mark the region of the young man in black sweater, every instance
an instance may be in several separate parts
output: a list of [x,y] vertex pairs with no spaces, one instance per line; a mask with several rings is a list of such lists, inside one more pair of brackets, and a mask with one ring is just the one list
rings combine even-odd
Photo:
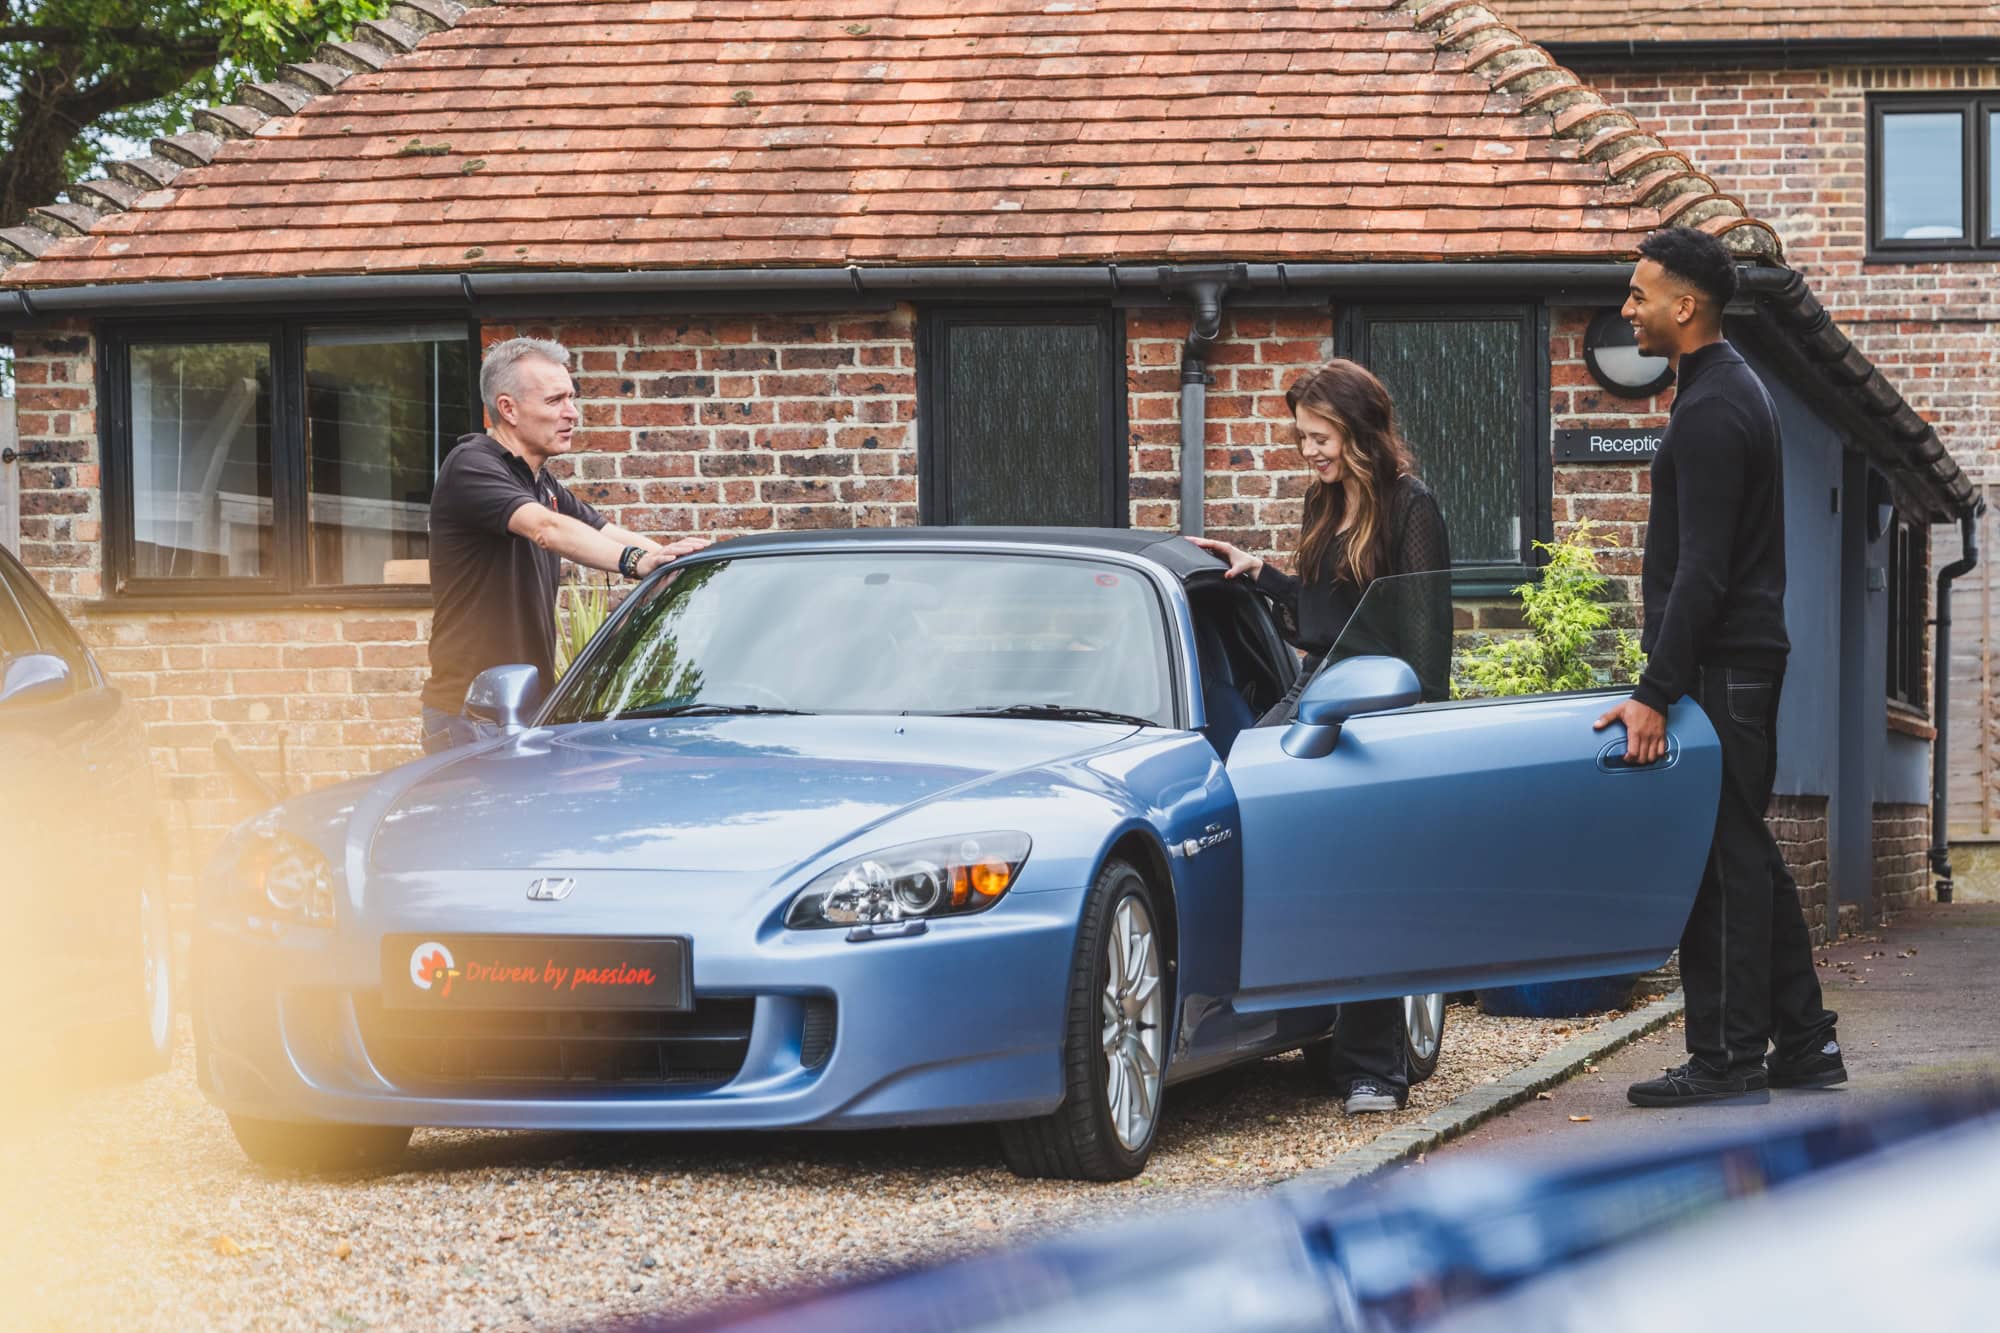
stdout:
[[1719,240],[1701,231],[1674,227],[1643,241],[1624,310],[1642,352],[1671,360],[1679,385],[1656,462],[1642,573],[1646,669],[1632,697],[1597,721],[1599,730],[1618,722],[1626,729],[1628,762],[1652,763],[1666,755],[1665,711],[1684,694],[1698,701],[1722,741],[1722,790],[1709,857],[1680,946],[1689,1062],[1627,1090],[1635,1106],[1674,1106],[1729,1100],[1768,1100],[1770,1087],[1827,1087],[1846,1080],[1832,1012],[1824,1008],[1795,884],[1764,819],[1776,772],[1778,700],[1789,646],[1784,621],[1785,564],[1781,452],[1775,410],[1760,380],[1722,335],[1723,311],[1737,289],[1737,269]]

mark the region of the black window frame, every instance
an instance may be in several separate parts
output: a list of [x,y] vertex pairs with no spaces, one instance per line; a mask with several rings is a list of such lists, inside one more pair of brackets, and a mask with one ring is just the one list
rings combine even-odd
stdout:
[[[478,430],[483,419],[475,373],[482,354],[479,322],[459,311],[391,310],[205,322],[193,330],[184,318],[132,321],[99,327],[98,401],[103,407],[104,594],[97,606],[134,605],[227,609],[430,605],[429,585],[313,583],[310,566],[310,461],[307,443],[305,353],[308,330],[390,328],[414,323],[465,324],[467,349],[474,372],[468,376],[467,419]],[[134,575],[134,493],[129,354],[133,347],[257,342],[269,346],[272,380],[271,473],[273,569],[253,577],[169,579]]]
[[947,339],[952,328],[964,325],[1022,324],[1039,325],[1086,325],[1098,328],[1103,369],[1099,418],[1104,423],[1099,456],[1099,483],[1107,500],[1101,527],[1130,527],[1129,476],[1130,460],[1124,312],[1109,306],[942,305],[919,310],[916,344],[918,401],[918,522],[927,525],[954,525],[949,513],[950,451],[944,435],[947,418]]
[[1928,525],[1895,512],[1887,532],[1885,645],[1886,653],[1885,692],[1890,703],[1927,715],[1929,707],[1928,677],[1923,667],[1929,626],[1929,586],[1927,562]]
[[[1516,381],[1521,398],[1520,456],[1520,511],[1522,534],[1517,560],[1510,562],[1462,562],[1454,558],[1452,585],[1455,598],[1507,597],[1521,583],[1535,579],[1544,561],[1533,544],[1553,540],[1553,455],[1550,402],[1550,314],[1547,302],[1538,299],[1446,304],[1380,299],[1345,305],[1337,310],[1336,352],[1365,366],[1370,365],[1369,329],[1374,322],[1517,319],[1521,329],[1521,352]],[[1415,441],[1419,476],[1424,473],[1423,442]],[[1453,516],[1444,513],[1448,530]]]
[[[1954,261],[2000,262],[2000,219],[1991,208],[1993,181],[1988,169],[1992,159],[1993,121],[2000,113],[2000,90],[1990,89],[1957,93],[1890,94],[1872,95],[1867,99],[1866,164],[1865,179],[1867,240],[1865,260],[1876,264]],[[1893,239],[1883,237],[1883,120],[1889,114],[1956,112],[1962,117],[1961,220],[1964,240],[1954,241]]]

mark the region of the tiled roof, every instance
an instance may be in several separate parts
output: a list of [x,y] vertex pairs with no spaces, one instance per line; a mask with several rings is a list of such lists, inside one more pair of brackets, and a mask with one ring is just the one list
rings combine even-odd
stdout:
[[[1670,220],[1710,227],[1741,253],[1775,257],[1777,238],[1682,160],[1475,3],[1397,0],[899,0],[652,0],[633,4],[524,0],[468,11],[413,51],[337,83],[159,188],[78,196],[122,212],[37,218],[62,237],[0,277],[1,286],[436,269],[683,268],[776,264],[1097,262],[1115,260],[1582,259],[1628,257],[1643,233]],[[420,0],[426,11],[458,10],[449,0]]]
[[1989,0],[1684,0],[1670,5],[1642,0],[1634,7],[1622,8],[1594,0],[1490,0],[1494,8],[1528,37],[1542,43],[1611,42],[1665,43],[1682,42],[1805,42],[1834,39],[1926,39],[2000,37],[2000,4]]

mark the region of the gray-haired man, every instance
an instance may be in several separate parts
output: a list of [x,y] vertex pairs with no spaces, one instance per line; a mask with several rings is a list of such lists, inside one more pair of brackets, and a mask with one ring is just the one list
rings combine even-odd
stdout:
[[422,694],[423,747],[431,753],[475,739],[474,725],[460,714],[467,686],[478,673],[492,666],[522,662],[540,667],[545,686],[553,680],[555,641],[554,612],[561,560],[637,578],[671,559],[705,547],[709,539],[689,537],[665,545],[611,524],[549,474],[546,460],[571,452],[579,416],[566,348],[553,341],[517,338],[493,346],[483,360],[479,385],[491,432],[464,436],[439,467],[430,510],[430,572],[434,614],[430,643],[431,672]]

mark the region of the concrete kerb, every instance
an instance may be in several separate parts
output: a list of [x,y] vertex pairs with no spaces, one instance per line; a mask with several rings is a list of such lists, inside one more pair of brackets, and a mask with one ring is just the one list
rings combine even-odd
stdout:
[[1353,1184],[1415,1157],[1458,1136],[1556,1086],[1625,1045],[1664,1026],[1684,1010],[1683,992],[1676,990],[1615,1021],[1574,1038],[1528,1066],[1465,1093],[1419,1121],[1388,1130],[1366,1144],[1338,1155],[1330,1164],[1278,1182],[1281,1189],[1319,1192]]

